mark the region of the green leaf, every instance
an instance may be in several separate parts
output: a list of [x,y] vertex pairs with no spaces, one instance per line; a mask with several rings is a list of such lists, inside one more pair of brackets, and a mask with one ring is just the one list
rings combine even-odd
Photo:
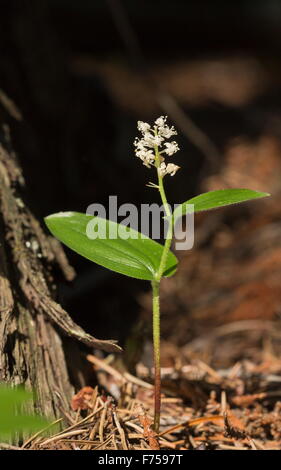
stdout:
[[270,196],[270,194],[262,192],[259,192],[247,189],[223,189],[204,193],[189,200],[183,203],[176,208],[174,212],[174,218],[175,220],[179,217],[188,213],[192,213],[193,209],[187,206],[190,204],[194,204],[194,212],[198,212],[205,211],[217,208],[235,204],[248,201],[259,198]]
[[[153,280],[158,270],[163,249],[162,245],[132,229],[120,224],[104,219],[80,213],[72,212],[64,212],[51,215],[45,218],[45,222],[52,234],[67,246],[79,254],[92,261],[113,271],[132,277],[145,280]],[[177,259],[172,252],[169,252],[164,276],[168,277],[175,273],[177,264]],[[88,238],[94,236],[96,227],[99,227],[99,237],[94,239]],[[109,234],[115,234],[117,238],[109,238]],[[101,238],[100,233],[105,237]]]
[[25,414],[21,411],[26,402],[32,398],[32,394],[19,387],[15,388],[12,388],[5,385],[0,385],[0,439],[2,440],[11,439],[16,432],[33,432],[44,428],[48,423],[47,421],[39,416]]

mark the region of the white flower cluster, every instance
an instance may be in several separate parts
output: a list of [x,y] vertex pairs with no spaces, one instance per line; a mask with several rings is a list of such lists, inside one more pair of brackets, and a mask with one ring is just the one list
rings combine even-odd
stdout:
[[136,156],[142,160],[144,165],[150,168],[152,164],[154,167],[157,153],[159,156],[160,165],[158,165],[158,171],[162,177],[167,174],[174,175],[179,168],[177,165],[171,164],[166,165],[164,161],[163,154],[171,156],[179,150],[177,142],[173,141],[169,142],[165,142],[165,140],[170,138],[177,133],[173,126],[169,127],[166,123],[167,117],[161,116],[155,122],[153,126],[142,121],[138,121],[138,129],[142,135],[142,139],[136,138],[134,143]]

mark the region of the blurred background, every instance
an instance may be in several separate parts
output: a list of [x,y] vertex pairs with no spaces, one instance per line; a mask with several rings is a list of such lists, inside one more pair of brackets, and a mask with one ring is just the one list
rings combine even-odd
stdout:
[[[97,202],[107,205],[109,195],[118,195],[119,204],[127,202],[136,204],[158,202],[157,192],[145,186],[153,174],[134,157],[133,148],[137,120],[151,121],[164,113],[178,130],[180,150],[173,161],[181,167],[176,177],[167,179],[167,191],[170,203],[179,203],[202,191],[231,187],[244,187],[273,193],[269,199],[196,216],[195,248],[191,251],[177,253],[182,263],[174,279],[164,280],[162,290],[162,358],[164,366],[171,367],[197,357],[216,367],[227,367],[242,359],[266,361],[280,352],[281,271],[281,4],[278,0],[233,2],[192,0],[155,1],[124,0],[1,0],[0,33],[0,88],[16,103],[24,119],[12,129],[17,151],[26,178],[26,199],[39,220],[53,212],[65,210],[85,211],[89,204]],[[67,250],[67,254],[77,273],[76,280],[71,285],[61,281],[59,300],[76,321],[95,337],[117,339],[125,349],[126,366],[133,370],[138,361],[151,366],[151,301],[149,284],[121,276],[95,265]]]

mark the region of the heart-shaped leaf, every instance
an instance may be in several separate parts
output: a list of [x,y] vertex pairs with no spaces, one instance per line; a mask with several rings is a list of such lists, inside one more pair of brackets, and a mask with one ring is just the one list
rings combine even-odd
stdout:
[[267,193],[254,191],[249,189],[222,189],[224,190],[219,190],[207,192],[197,196],[183,203],[176,208],[174,212],[174,218],[175,220],[185,214],[193,212],[193,208],[188,205],[194,205],[194,212],[198,212],[205,211],[217,208],[235,204],[248,201],[259,198],[265,197],[271,195]]
[[[162,245],[132,229],[120,224],[104,219],[80,213],[72,212],[64,212],[51,215],[45,218],[45,222],[52,234],[67,246],[79,254],[92,261],[113,271],[132,277],[145,280],[153,280],[158,270],[163,249]],[[169,252],[164,276],[169,277],[175,273],[177,265],[177,259],[172,252]]]

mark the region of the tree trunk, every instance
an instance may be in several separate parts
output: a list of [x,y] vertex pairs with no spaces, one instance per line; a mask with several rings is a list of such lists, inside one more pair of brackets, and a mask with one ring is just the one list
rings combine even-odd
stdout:
[[68,264],[60,244],[51,237],[45,235],[38,222],[24,202],[22,195],[24,187],[24,180],[12,146],[10,131],[7,123],[20,125],[20,112],[0,89],[0,258],[0,380],[13,385],[23,384],[27,388],[35,391],[33,405],[36,411],[51,418],[57,418],[70,413],[70,398],[73,393],[73,387],[70,381],[62,342],[57,327],[66,334],[90,346],[108,351],[119,351],[118,345],[111,341],[100,341],[85,333],[68,315],[54,299],[56,292],[52,271],[53,264],[58,263],[68,281],[74,277],[74,271]]

